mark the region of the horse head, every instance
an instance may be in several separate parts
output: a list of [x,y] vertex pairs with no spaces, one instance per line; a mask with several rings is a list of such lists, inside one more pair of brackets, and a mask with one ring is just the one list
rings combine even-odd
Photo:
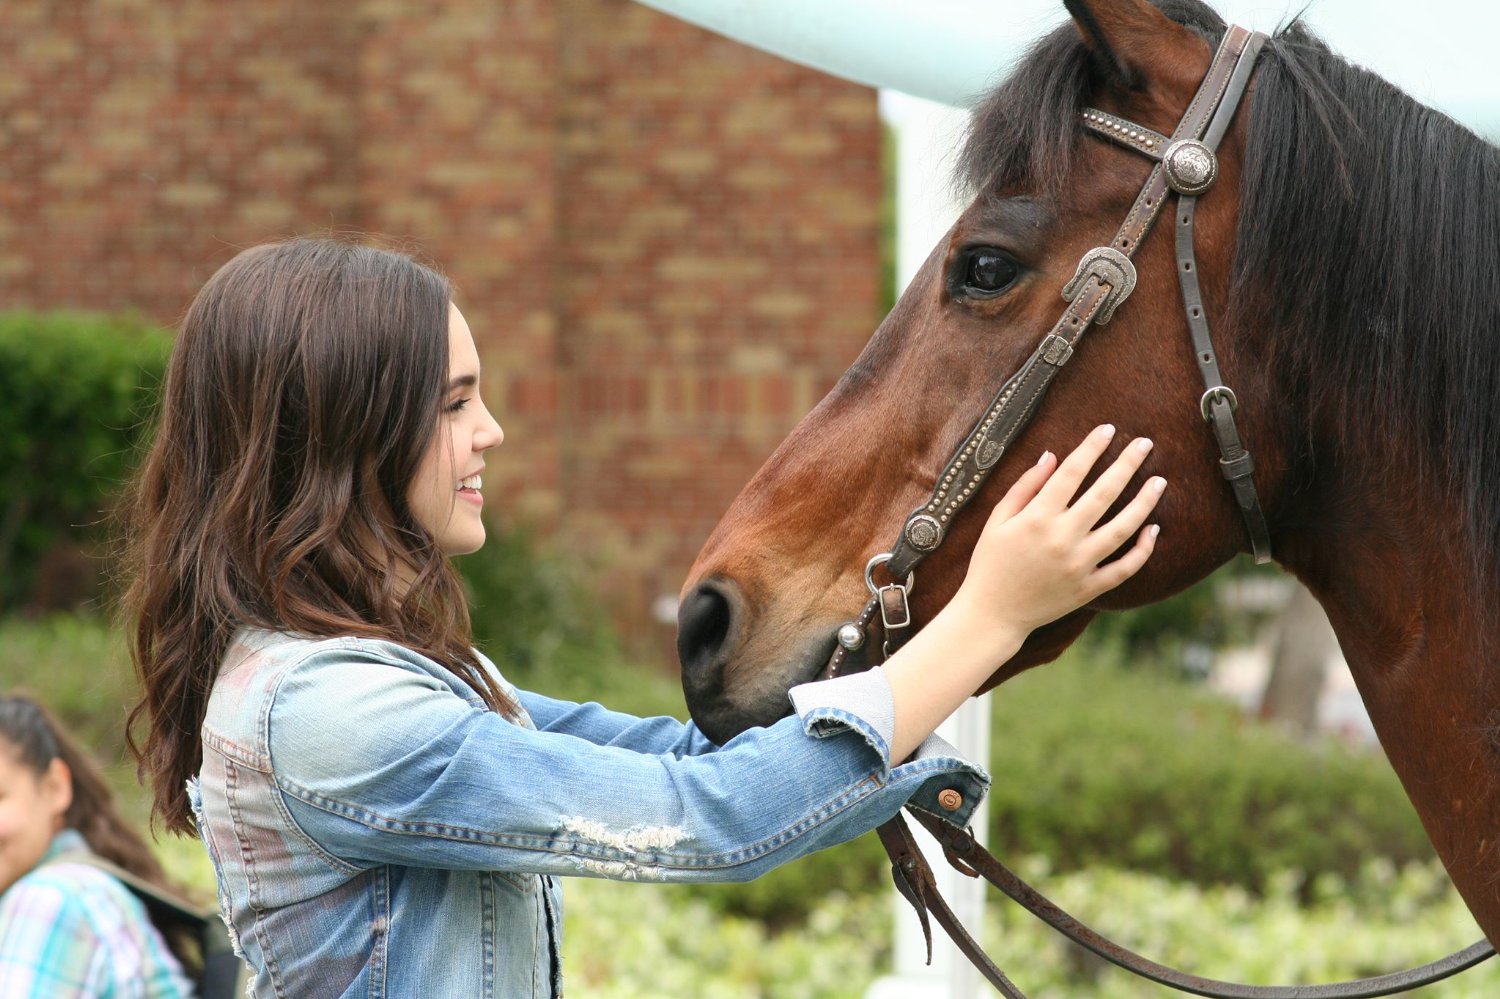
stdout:
[[[830,656],[836,631],[867,601],[865,566],[872,555],[889,551],[909,513],[926,500],[943,468],[1003,384],[1029,357],[1065,307],[1061,294],[1087,253],[1110,243],[1154,166],[1148,159],[1083,127],[1086,107],[1170,136],[1204,80],[1224,25],[1204,9],[1181,24],[1144,0],[1068,0],[1074,20],[1041,41],[1007,81],[976,109],[960,162],[961,179],[974,195],[850,368],[745,487],[706,542],[683,590],[678,641],[687,701],[700,726],[719,739],[787,713],[786,688],[817,677]],[[983,688],[1057,656],[1098,612],[1156,601],[1199,580],[1249,544],[1238,510],[1219,472],[1219,452],[1199,412],[1204,391],[1179,290],[1169,207],[1155,232],[1134,247],[1135,289],[1109,322],[1083,336],[1034,417],[944,532],[942,546],[923,562],[911,593],[911,613],[919,627],[956,591],[985,518],[1009,484],[1046,449],[1065,454],[1096,424],[1119,427],[1116,448],[1138,435],[1157,443],[1143,476],[1161,473],[1171,483],[1154,519],[1163,526],[1155,554],[1141,574],[1095,603],[1037,631]],[[1254,334],[1228,313],[1247,116],[1242,110],[1218,146],[1218,179],[1197,207],[1197,264],[1205,303],[1222,351],[1218,361],[1241,401],[1239,429],[1251,445],[1262,497],[1275,497],[1284,477],[1286,440],[1275,426],[1275,393]]]
[[[1500,676],[1494,669],[1500,642],[1500,306],[1493,263],[1500,258],[1500,150],[1366,70],[1343,61],[1295,21],[1263,45],[1244,99],[1219,142],[1217,183],[1193,204],[1179,196],[1132,251],[1138,282],[1111,322],[1083,336],[1032,419],[952,522],[910,592],[914,622],[928,620],[956,589],[984,518],[1007,486],[1042,450],[1066,451],[1099,422],[1157,441],[1143,475],[1162,474],[1170,485],[1154,516],[1163,528],[1152,560],[1124,587],[1036,632],[983,688],[1056,656],[1098,612],[1157,600],[1200,579],[1258,535],[1219,477],[1220,455],[1201,419],[1200,343],[1189,338],[1193,300],[1178,288],[1174,238],[1185,212],[1195,219],[1196,270],[1223,377],[1238,398],[1237,429],[1254,456],[1254,479],[1276,561],[1304,581],[1326,609],[1383,747],[1455,883],[1491,941],[1500,938]],[[1081,256],[1108,240],[1154,166],[1098,128],[1101,118],[1167,134],[1193,101],[1225,25],[1196,0],[1065,0],[1073,21],[1046,38],[975,113],[959,167],[974,196],[847,373],[751,480],[705,544],[684,589],[678,633],[684,686],[695,720],[716,739],[785,715],[787,687],[820,676],[839,627],[866,601],[866,560],[889,549],[992,397],[1056,321],[1059,296]]]

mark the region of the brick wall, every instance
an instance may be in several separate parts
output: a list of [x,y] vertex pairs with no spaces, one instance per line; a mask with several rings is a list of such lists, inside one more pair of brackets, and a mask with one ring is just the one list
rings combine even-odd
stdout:
[[879,139],[874,93],[760,54],[623,0],[350,0],[341,4],[285,0],[6,0],[0,21],[0,306],[132,308],[172,324],[202,280],[241,246],[300,232],[347,228],[402,239],[451,274],[486,363],[487,396],[509,439],[491,461],[486,490],[491,505],[542,525],[564,546],[589,556],[622,624],[659,642],[671,629],[649,623],[652,600],[674,592],[716,517],[797,418],[817,401],[858,350],[877,317]]

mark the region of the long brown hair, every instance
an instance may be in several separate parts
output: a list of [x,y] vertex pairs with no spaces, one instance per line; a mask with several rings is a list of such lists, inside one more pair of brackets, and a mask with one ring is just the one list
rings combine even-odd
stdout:
[[63,819],[65,826],[80,833],[94,854],[161,888],[172,888],[148,844],[119,813],[111,790],[95,762],[43,704],[24,694],[13,692],[0,697],[0,744],[14,753],[19,763],[40,777],[54,760],[61,760],[71,773],[72,799]]
[[[185,316],[169,363],[156,435],[130,496],[124,607],[143,696],[130,715],[130,744],[141,768],[154,779],[154,817],[176,832],[193,829],[183,784],[201,768],[200,731],[210,693],[235,629],[251,625],[315,637],[353,635],[397,642],[427,655],[459,676],[495,710],[513,714],[514,704],[479,664],[472,647],[467,607],[457,575],[408,506],[406,491],[437,429],[447,379],[449,282],[403,253],[341,240],[300,238],[246,249],[223,266],[199,292]],[[134,731],[143,715],[150,721],[143,743]]]

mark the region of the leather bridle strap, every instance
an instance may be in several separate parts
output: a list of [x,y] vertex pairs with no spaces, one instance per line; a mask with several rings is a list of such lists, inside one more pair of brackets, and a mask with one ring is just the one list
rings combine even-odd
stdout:
[[938,891],[931,870],[900,814],[877,828],[877,832],[892,863],[892,878],[899,892],[918,913],[927,945],[927,959],[930,964],[932,955],[932,935],[927,916],[930,912],[965,958],[1007,999],[1026,999],[1025,995],[1016,987],[967,931]]
[[[965,875],[982,877],[1052,928],[1102,958],[1137,975],[1184,992],[1221,999],[1364,999],[1418,988],[1457,974],[1494,955],[1494,950],[1485,939],[1435,962],[1402,972],[1338,983],[1292,986],[1260,986],[1226,982],[1192,975],[1150,960],[1106,938],[1054,904],[975,841],[971,833],[915,808],[909,811],[940,843],[950,864]],[[907,898],[931,898],[937,894],[935,883],[905,894]]]

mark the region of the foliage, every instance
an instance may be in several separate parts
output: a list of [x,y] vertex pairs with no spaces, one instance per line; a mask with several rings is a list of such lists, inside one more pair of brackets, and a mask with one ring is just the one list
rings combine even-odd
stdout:
[[485,547],[457,561],[470,601],[472,624],[476,644],[490,656],[509,680],[521,687],[572,700],[597,700],[619,710],[650,714],[680,714],[683,708],[681,691],[671,679],[627,666],[618,637],[588,587],[578,564],[547,547],[527,525],[504,526],[489,522]]
[[[1155,960],[1204,976],[1255,984],[1323,983],[1398,971],[1444,955],[1482,936],[1437,861],[1399,866],[1380,860],[1368,862],[1351,881],[1321,878],[1308,899],[1294,875],[1270,879],[1265,895],[1256,897],[1236,887],[1200,887],[1106,867],[1050,877],[1045,860],[1022,863],[1022,874],[1082,921]],[[1028,994],[1086,999],[1157,999],[1176,994],[1104,964],[1050,931],[1016,906],[993,902],[983,936],[988,951]],[[1500,993],[1500,962],[1491,961],[1446,982],[1404,995],[1433,999],[1466,999]]]
[[[1295,877],[1274,878],[1261,898],[1236,887],[1201,887],[1107,867],[1055,875],[1042,858],[1022,858],[1020,871],[1088,924],[1151,957],[1196,973],[1253,984],[1318,983],[1390,972],[1433,959],[1481,936],[1437,862],[1400,866],[1372,860],[1350,881],[1322,878],[1305,902]],[[791,997],[798,999],[856,999],[890,966],[890,899],[869,894],[817,894],[811,887],[807,922],[794,932],[768,933],[755,923],[713,911],[680,887],[575,880],[566,883],[564,970],[570,989],[593,999],[643,999],[648,996]],[[1171,993],[1092,958],[998,895],[992,895],[981,935],[988,950],[1026,994],[1084,999],[1159,999]],[[1500,962],[1491,961],[1446,983],[1408,994],[1426,999],[1466,999],[1500,992]],[[902,905],[895,919],[915,920]]]
[[569,992],[595,999],[652,999],[707,996],[720,999],[858,999],[890,956],[889,904],[883,896],[834,894],[811,899],[808,920],[793,933],[772,934],[756,921],[717,912],[680,886],[570,879],[565,886],[564,976]]
[[137,318],[64,312],[40,313],[0,312],[0,467],[6,471],[0,479],[0,608],[18,606],[35,597],[39,562],[65,540],[86,551],[99,542],[101,522],[129,467],[143,423],[143,415],[163,375],[170,342],[168,334]]
[[122,635],[94,617],[57,614],[34,620],[11,618],[0,624],[0,690],[24,689],[45,702],[68,728],[105,763],[112,764],[125,760],[124,719],[138,691]]
[[1284,870],[1351,878],[1367,860],[1381,856],[1399,864],[1433,856],[1424,832],[1390,767],[1378,753],[1329,741],[1311,748],[1243,719],[1234,707],[1159,672],[1122,670],[1081,650],[1005,684],[994,694],[993,759],[995,783],[990,796],[992,841],[1000,854],[1040,853],[1070,870],[1096,865],[1126,867],[1205,884],[1223,882],[1262,892]]

